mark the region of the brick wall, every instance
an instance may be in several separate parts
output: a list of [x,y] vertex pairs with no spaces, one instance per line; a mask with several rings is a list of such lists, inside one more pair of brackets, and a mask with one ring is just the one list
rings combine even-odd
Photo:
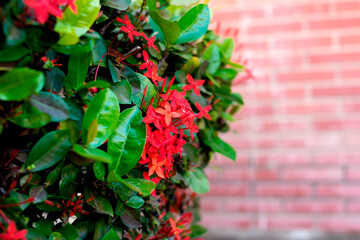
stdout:
[[237,42],[234,60],[241,61],[248,59],[247,65],[254,70],[255,80],[247,80],[242,76],[238,78],[234,91],[242,93],[247,103],[231,127],[238,133],[230,133],[221,137],[236,147],[238,156],[236,163],[218,156],[207,172],[211,182],[211,192],[202,197],[203,223],[210,228],[223,228],[247,230],[281,230],[302,229],[332,231],[353,231],[360,232],[360,0],[212,0],[211,6],[215,11],[213,28],[220,22],[220,34],[236,38]]

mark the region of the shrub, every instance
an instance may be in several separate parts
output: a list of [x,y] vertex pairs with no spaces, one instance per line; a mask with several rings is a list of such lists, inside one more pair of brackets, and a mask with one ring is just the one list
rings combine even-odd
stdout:
[[192,3],[198,1],[152,1],[132,2],[128,0],[102,0],[100,5],[99,0],[6,0],[1,3],[2,31],[0,57],[0,95],[1,169],[0,225],[2,232],[0,238],[11,239],[191,239],[207,231],[197,223],[199,219],[197,194],[209,191],[209,183],[203,171],[215,151],[235,161],[236,153],[233,148],[218,137],[218,133],[229,131],[228,123],[243,104],[241,96],[231,92],[232,81],[244,67],[230,60],[234,45],[232,38],[222,39],[208,29],[211,14],[207,5]]

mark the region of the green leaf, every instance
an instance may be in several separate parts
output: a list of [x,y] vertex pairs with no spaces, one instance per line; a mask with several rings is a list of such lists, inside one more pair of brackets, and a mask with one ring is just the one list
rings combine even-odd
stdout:
[[91,52],[82,52],[80,53],[72,54],[70,57],[68,65],[68,73],[67,77],[65,81],[65,87],[68,89],[72,89],[77,90],[84,85],[85,80],[88,73],[88,70],[91,59]]
[[106,6],[120,10],[125,10],[130,6],[131,2],[131,0],[101,0],[101,4]]
[[85,34],[95,21],[98,15],[100,9],[100,5],[99,0],[77,0],[76,3],[78,11],[78,14],[73,13],[69,7],[64,11],[63,18],[57,20],[54,30],[60,34],[60,38],[57,44],[64,45],[74,45],[79,41],[79,37]]
[[110,225],[109,225],[106,223],[104,218],[100,217],[96,222],[95,224],[94,235],[93,240],[101,240],[106,234],[110,229]]
[[72,164],[68,164],[62,169],[61,174],[61,178],[68,181],[75,181],[80,171],[80,168]]
[[197,237],[206,233],[207,231],[208,230],[204,227],[200,225],[192,225],[190,229],[191,229],[191,232],[190,237],[193,238]]
[[107,48],[105,40],[96,32],[95,32],[91,34],[95,37],[92,38],[95,40],[95,45],[93,49],[92,48],[93,64],[96,65],[100,64],[100,66],[105,67],[107,67]]
[[146,127],[142,120],[142,116],[141,112],[135,105],[134,107],[127,109],[121,113],[118,123],[114,132],[110,137],[108,143],[108,152],[111,156],[113,161],[109,166],[109,173],[113,171],[120,177],[128,172],[137,164],[144,149],[145,144],[146,140]]
[[107,88],[111,86],[111,84],[105,81],[99,80],[95,81],[92,81],[88,82],[84,85],[82,85],[82,86],[78,88],[78,92],[79,91],[83,89],[88,89],[93,87],[100,88]]
[[131,189],[143,195],[143,196],[147,196],[155,189],[156,185],[156,184],[151,181],[143,179],[121,179],[121,183],[122,183]]
[[106,178],[106,170],[105,165],[101,162],[95,162],[93,165],[93,170],[95,177],[99,180],[104,182]]
[[63,161],[52,171],[46,176],[45,187],[46,188],[52,186],[58,179],[61,173],[61,171],[65,165],[65,162]]
[[113,229],[112,229],[101,239],[104,240],[120,240],[121,238],[117,235]]
[[103,196],[98,193],[95,193],[86,188],[85,191],[85,198],[88,199],[95,196],[95,198],[91,201],[88,202],[89,205],[93,207],[99,212],[105,214],[107,214],[113,217],[114,216],[114,212],[111,204],[107,198]]
[[196,171],[187,171],[184,177],[184,178],[187,183],[191,188],[194,192],[202,194],[208,192],[210,189],[210,185],[208,180],[205,174],[202,169],[198,168],[191,169]]
[[93,231],[94,227],[94,222],[90,221],[88,222],[80,222],[76,224],[75,225],[76,228],[79,234],[80,239],[83,240],[85,239],[88,233]]
[[70,199],[72,196],[75,191],[76,193],[77,187],[77,183],[65,179],[61,179],[59,183],[59,196],[66,199]]
[[32,105],[42,112],[46,113],[51,117],[51,121],[55,122],[62,121],[63,121],[69,118],[69,110],[67,105],[63,99],[56,95],[52,93],[46,92],[41,92],[38,94],[34,94],[30,96],[29,101],[31,105]]
[[26,98],[30,95],[34,93],[39,92],[43,87],[45,82],[45,78],[43,73],[39,71],[34,70],[25,68],[15,68],[15,69],[2,75],[0,78],[0,100],[7,101],[18,101]]
[[45,236],[50,236],[48,235],[52,234],[52,229],[54,226],[54,225],[53,221],[49,220],[41,219],[37,221],[35,225],[36,229],[40,230]]
[[125,211],[125,207],[121,200],[118,200],[117,203],[115,211],[115,213],[118,217],[119,216],[123,215]]
[[58,45],[54,47],[54,50],[61,53],[70,55],[74,54],[85,53],[91,52],[94,47],[94,43],[93,39],[84,35],[77,44],[73,45],[66,46]]
[[73,100],[68,98],[66,98],[64,99],[68,106],[70,111],[70,116],[69,118],[75,122],[77,126],[81,129],[82,121],[84,113],[83,108]]
[[46,134],[37,142],[30,152],[27,160],[25,164],[26,168],[32,165],[36,165],[33,168],[31,167],[30,171],[38,171],[46,169],[56,164],[66,156],[71,147],[71,135],[69,130],[56,130],[58,131],[53,131]]
[[200,1],[198,0],[170,0],[170,4],[172,5],[179,6],[189,6],[198,2]]
[[231,57],[235,46],[235,42],[233,38],[225,38],[220,46],[220,49],[221,53],[224,58],[229,60]]
[[135,71],[133,71],[130,67],[126,66],[124,66],[121,72],[122,75],[127,79],[130,84],[132,88],[132,95],[136,95],[137,93],[141,92],[141,85],[140,80],[138,76]]
[[[26,37],[26,33],[25,33],[24,29],[18,28],[13,20],[9,17],[5,18],[6,17],[1,17],[6,21],[2,21],[2,30],[6,37],[6,45],[9,46],[14,46],[18,45],[24,41]],[[5,12],[3,11],[2,11],[3,13]]]
[[35,186],[31,188],[29,193],[30,197],[33,197],[34,199],[33,203],[35,204],[38,203],[42,202],[47,199],[48,194],[42,186]]
[[29,54],[30,50],[24,46],[23,45],[19,45],[17,46],[6,48],[0,51],[0,62],[7,62],[16,61],[20,59],[24,56],[28,54]]
[[132,208],[138,208],[142,207],[145,202],[141,197],[137,196],[133,196],[131,197],[124,203],[128,206]]
[[93,149],[88,149],[80,145],[76,144],[73,146],[73,150],[78,154],[83,157],[97,161],[108,163],[111,163],[112,161],[111,156],[104,151],[100,149],[95,148]]
[[145,76],[143,74],[137,73],[137,75],[140,81],[141,91],[136,94],[132,96],[132,101],[137,105],[140,107],[142,99],[144,94],[145,88],[147,88],[145,97],[144,99],[145,103],[149,104],[151,100],[152,97],[156,98],[156,91],[151,81]]
[[238,72],[237,70],[230,68],[226,68],[228,69],[221,69],[217,70],[214,76],[215,77],[228,81],[229,81],[233,80],[236,76]]
[[48,69],[45,73],[45,88],[50,91],[60,92],[62,89],[64,85],[65,79],[65,75],[63,71],[56,67],[55,67]]
[[[117,98],[113,92],[109,89],[106,89],[99,92],[92,100],[88,108],[85,113],[83,120],[82,130],[82,134],[84,145],[89,145],[90,148],[95,148],[103,144],[113,132],[115,130],[120,113],[120,109]],[[87,142],[87,137],[89,128],[91,124],[95,118],[97,121],[97,134],[94,140]]]
[[40,230],[32,228],[28,228],[30,229],[27,229],[26,240],[47,240],[47,239],[42,233]]
[[67,240],[75,240],[79,238],[79,235],[76,228],[72,225],[69,223],[65,225],[65,226],[58,230],[58,232],[62,234],[63,237]]
[[150,10],[149,12],[150,20],[149,22],[154,32],[158,32],[158,34],[156,35],[159,40],[167,45],[173,44],[176,42],[180,35],[180,28],[177,23],[167,20],[163,18],[159,15],[159,13],[154,10]]
[[202,58],[205,62],[206,59],[209,63],[206,72],[212,75],[215,74],[221,63],[220,52],[219,47],[215,44],[213,43],[206,49],[202,57]]
[[128,227],[131,228],[138,228],[142,226],[140,220],[140,211],[139,209],[127,208],[126,208],[124,213],[121,217],[122,222]]
[[97,119],[94,119],[90,124],[90,126],[89,126],[86,138],[86,141],[85,142],[87,147],[88,147],[88,143],[91,143],[95,138],[97,134],[97,127],[98,129]]
[[39,111],[39,110],[32,106],[27,102],[25,102],[21,107],[19,110],[23,113],[15,117],[9,118],[7,119],[10,121],[24,128],[39,128],[46,125],[47,124],[51,121],[51,117],[47,114]]
[[131,104],[132,94],[132,88],[130,84],[127,79],[122,79],[121,82],[118,82],[113,85],[110,89],[113,91],[117,98],[120,104]]
[[112,77],[113,82],[116,83],[122,80],[120,79],[123,77],[124,77],[119,69],[116,67],[114,65],[109,59],[108,61],[108,66],[110,73]]
[[60,123],[60,130],[69,130],[71,134],[71,142],[73,146],[79,140],[80,136],[80,129],[75,122],[75,121],[68,119],[68,120],[61,122]]
[[233,147],[222,140],[218,137],[211,136],[213,137],[210,137],[203,139],[205,144],[209,146],[212,150],[221,154],[233,160],[234,161],[236,161],[236,152]]
[[181,18],[177,23],[180,28],[181,32],[180,31],[180,36],[175,43],[180,44],[190,42],[196,40],[205,34],[208,28],[210,20],[210,10],[206,4],[199,4],[192,8],[187,12]]
[[49,236],[49,240],[66,240],[61,233],[57,232],[54,232]]

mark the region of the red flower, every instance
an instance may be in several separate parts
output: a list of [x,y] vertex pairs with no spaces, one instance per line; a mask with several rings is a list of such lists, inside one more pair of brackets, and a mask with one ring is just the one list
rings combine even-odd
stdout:
[[182,89],[186,91],[188,91],[192,89],[193,89],[194,93],[199,96],[201,95],[199,90],[198,87],[202,86],[204,84],[205,80],[199,80],[195,82],[193,78],[190,74],[187,74],[187,79],[189,83],[189,85],[184,86]]
[[171,229],[171,234],[175,235],[176,237],[175,239],[179,240],[181,239],[179,234],[182,232],[183,232],[183,230],[179,228],[177,228],[175,220],[171,218],[169,218],[169,220],[172,230]]
[[172,117],[176,117],[175,118],[182,116],[181,115],[178,111],[172,111],[170,104],[167,102],[166,101],[164,108],[156,108],[155,111],[156,112],[162,115],[164,115],[165,119],[166,126],[169,126],[172,120]]
[[141,34],[145,39],[147,42],[148,48],[152,47],[153,48],[157,51],[160,52],[154,44],[155,38],[155,36],[148,38],[144,32],[141,33]]
[[26,237],[27,231],[28,230],[22,230],[18,231],[16,225],[14,221],[11,221],[8,225],[8,227],[7,232],[3,233],[0,234],[0,239],[5,240],[26,240],[25,235]]
[[149,168],[149,172],[148,175],[151,176],[154,172],[158,175],[157,176],[164,179],[165,178],[164,173],[164,169],[162,168],[165,164],[166,162],[166,160],[159,162],[157,157],[153,157],[152,160],[151,165],[153,165]]
[[147,72],[144,75],[152,80],[155,85],[158,86],[158,83],[156,82],[160,82],[164,80],[162,77],[158,76],[157,75],[157,65],[154,65],[153,68],[148,68]]
[[142,54],[145,62],[140,65],[139,69],[142,70],[147,68],[147,70],[151,69],[151,68],[154,64],[153,62],[149,60],[149,56],[147,52],[143,50]]
[[199,103],[195,103],[196,106],[199,111],[199,113],[197,115],[198,118],[200,118],[204,117],[210,120],[211,120],[211,116],[207,113],[211,110],[211,105],[207,106],[203,108]]
[[140,36],[141,34],[139,32],[135,31],[135,27],[132,24],[127,15],[126,16],[125,14],[124,19],[118,18],[116,18],[117,21],[126,25],[119,28],[124,32],[129,34],[128,35],[128,36],[131,42],[133,42],[133,36]]
[[50,59],[45,56],[41,57],[42,62],[44,62],[44,67],[46,68],[52,65],[52,67],[58,66],[62,66],[62,64],[58,64],[54,63],[57,62],[59,58],[59,57],[55,59],[50,60]]

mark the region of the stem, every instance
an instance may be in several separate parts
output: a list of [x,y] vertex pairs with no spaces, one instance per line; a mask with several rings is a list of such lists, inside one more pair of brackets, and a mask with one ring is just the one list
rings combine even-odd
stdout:
[[1,205],[0,204],[0,208],[4,208],[13,207],[28,203],[31,203],[35,200],[33,199],[35,198],[31,197],[26,200],[22,202],[9,204]]
[[139,19],[140,21],[140,17],[146,6],[147,0],[143,0],[143,2],[139,13],[138,14],[136,21],[135,27],[138,28],[138,26],[140,22]]
[[103,55],[100,60],[97,67],[95,75],[94,81],[96,81],[97,76],[100,65],[102,60],[105,55],[107,55],[107,53],[103,54]]

